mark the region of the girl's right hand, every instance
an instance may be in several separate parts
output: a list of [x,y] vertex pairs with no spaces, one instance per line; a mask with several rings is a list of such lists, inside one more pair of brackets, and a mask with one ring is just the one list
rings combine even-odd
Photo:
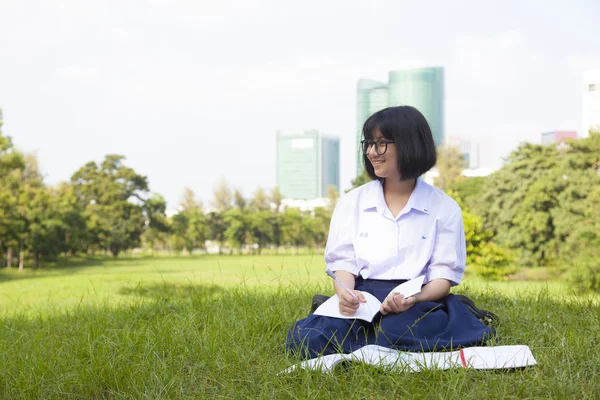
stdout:
[[339,310],[341,314],[347,316],[351,316],[355,314],[359,307],[360,303],[366,303],[367,301],[361,291],[357,290],[352,290],[358,298],[353,297],[352,295],[345,290],[341,290],[338,294],[339,302]]

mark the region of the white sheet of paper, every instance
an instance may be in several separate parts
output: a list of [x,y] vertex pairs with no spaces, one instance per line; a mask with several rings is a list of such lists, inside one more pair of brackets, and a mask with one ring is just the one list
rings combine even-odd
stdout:
[[[332,296],[322,304],[315,310],[314,314],[324,316],[346,319],[361,319],[372,323],[373,318],[379,311],[381,304],[377,298],[371,294],[363,291],[363,294],[367,300],[367,303],[361,303],[356,313],[352,316],[348,316],[342,315],[339,311],[339,299],[337,295]],[[390,293],[397,292],[403,294],[405,299],[420,292],[425,276],[420,276],[418,277],[403,283],[394,288]]]
[[424,281],[425,277],[424,275],[418,277],[403,283],[394,288],[390,293],[394,293],[394,292],[403,294],[405,299],[420,292]]
[[352,316],[348,316],[342,315],[339,311],[339,299],[337,295],[335,295],[328,299],[315,310],[314,314],[324,316],[346,319],[361,319],[372,323],[373,318],[379,310],[381,304],[377,298],[368,292],[362,292],[368,303],[361,303],[356,313]]

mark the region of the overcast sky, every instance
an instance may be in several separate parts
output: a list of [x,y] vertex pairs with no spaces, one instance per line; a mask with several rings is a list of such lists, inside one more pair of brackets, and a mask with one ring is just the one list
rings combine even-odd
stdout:
[[213,186],[222,176],[250,197],[258,185],[271,189],[275,184],[275,131],[315,128],[341,138],[342,189],[348,188],[355,171],[356,87],[359,77],[386,80],[388,70],[419,66],[441,66],[445,68],[446,134],[480,140],[482,167],[499,167],[503,157],[521,141],[540,143],[541,132],[557,129],[581,129],[581,71],[600,66],[600,1],[576,1],[296,1],[225,0],[213,1],[100,1],[70,0],[58,1],[0,0],[0,106],[4,112],[4,131],[22,151],[37,153],[47,184],[66,180],[87,161],[101,161],[108,152],[126,155],[126,164],[148,177],[152,191],[165,195],[170,209],[174,209],[187,185],[206,203],[210,203]]

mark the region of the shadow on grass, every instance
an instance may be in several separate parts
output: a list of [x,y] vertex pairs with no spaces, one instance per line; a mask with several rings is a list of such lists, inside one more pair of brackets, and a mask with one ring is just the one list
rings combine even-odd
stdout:
[[59,264],[50,264],[34,269],[28,266],[21,272],[18,271],[18,267],[6,268],[0,268],[0,284],[4,282],[28,279],[53,277],[74,274],[84,268],[91,267],[105,266],[108,260],[92,259],[86,259],[69,262],[67,265]]
[[122,295],[133,295],[148,298],[170,300],[199,298],[198,297],[204,298],[221,292],[225,289],[216,285],[200,285],[167,283],[149,284],[139,284],[134,287],[124,286],[117,292]]

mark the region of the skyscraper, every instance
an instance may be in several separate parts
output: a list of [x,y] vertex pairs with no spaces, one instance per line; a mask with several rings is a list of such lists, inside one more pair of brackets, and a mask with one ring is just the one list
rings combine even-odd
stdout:
[[388,84],[366,79],[359,80],[357,88],[357,175],[361,173],[363,169],[359,143],[362,139],[362,127],[367,118],[373,113],[386,107],[402,105],[409,105],[418,109],[425,117],[431,128],[436,146],[440,146],[444,140],[444,76],[442,67],[431,67],[393,71],[389,72]]
[[316,130],[304,130],[306,131],[289,133],[277,132],[277,143],[276,180],[283,198],[308,200],[327,197],[329,186],[334,186],[340,192],[340,147],[339,138],[321,133]]
[[584,71],[583,82],[583,96],[582,100],[583,120],[581,137],[587,137],[590,129],[600,130],[600,69],[593,70]]

